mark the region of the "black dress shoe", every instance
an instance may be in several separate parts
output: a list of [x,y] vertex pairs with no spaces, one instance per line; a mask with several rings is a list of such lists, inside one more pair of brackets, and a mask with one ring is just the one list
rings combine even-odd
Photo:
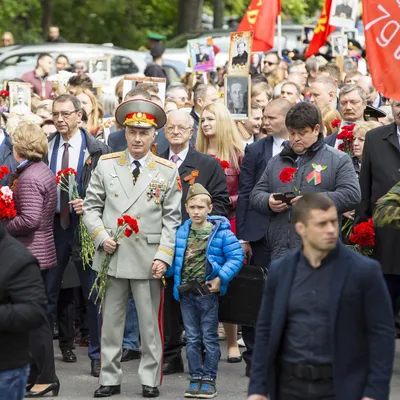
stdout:
[[242,360],[242,356],[236,356],[232,357],[228,356],[227,358],[227,362],[230,363],[240,363]]
[[141,355],[140,351],[133,350],[129,349],[123,349],[121,358],[121,362],[125,362],[133,360],[140,359]]
[[26,398],[39,398],[44,396],[48,393],[52,392],[52,397],[57,397],[59,393],[60,388],[60,384],[58,380],[54,383],[50,384],[47,388],[43,390],[38,392],[34,392],[28,391],[25,395]]
[[71,350],[62,350],[62,360],[63,362],[72,363],[77,362],[77,358],[73,351]]
[[182,359],[180,357],[180,359],[168,362],[165,362],[163,365],[163,373],[164,375],[168,375],[176,373],[183,373],[184,371],[184,367]]
[[110,386],[104,386],[102,385],[95,391],[94,396],[96,398],[98,398],[109,397],[113,395],[120,394],[121,390],[121,389],[120,385]]
[[94,377],[99,377],[100,373],[100,360],[99,360],[96,359],[91,361],[91,375]]
[[142,385],[142,396],[146,398],[150,398],[159,397],[160,394],[158,388],[144,385]]
[[58,340],[59,338],[59,331],[57,327],[55,326],[54,325],[53,332],[53,340]]

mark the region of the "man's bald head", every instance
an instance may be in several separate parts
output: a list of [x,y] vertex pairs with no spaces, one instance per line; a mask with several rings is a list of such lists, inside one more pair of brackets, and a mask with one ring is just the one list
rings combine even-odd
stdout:
[[286,116],[291,108],[292,108],[292,104],[286,99],[281,98],[272,101],[268,103],[264,109],[263,118],[263,125],[261,130],[263,134],[280,137],[286,139],[288,138],[288,133],[285,122]]
[[286,116],[289,111],[293,106],[293,104],[289,101],[286,99],[280,98],[278,99],[272,100],[272,101],[268,103],[266,107],[272,107],[276,109],[278,113],[284,116]]

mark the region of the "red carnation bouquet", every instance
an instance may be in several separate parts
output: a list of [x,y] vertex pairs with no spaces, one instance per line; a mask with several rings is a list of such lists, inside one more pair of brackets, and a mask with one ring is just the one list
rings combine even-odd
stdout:
[[[11,219],[15,217],[16,213],[15,204],[13,198],[13,193],[9,186],[0,186],[0,219]],[[0,166],[0,179],[3,179],[8,173],[9,175],[9,170],[7,166]]]
[[[90,297],[95,289],[97,292],[97,296],[95,300],[95,305],[100,298],[100,306],[99,313],[103,305],[104,297],[106,293],[108,286],[109,279],[108,277],[109,265],[111,260],[112,254],[106,254],[101,264],[95,281],[92,287],[89,296]],[[135,232],[137,240],[138,238],[139,229],[137,220],[128,215],[124,215],[117,219],[117,228],[115,233],[112,238],[117,243],[124,237],[129,237]]]
[[338,149],[346,153],[351,157],[355,156],[354,155],[353,148],[354,139],[353,130],[355,126],[355,124],[351,124],[353,125],[343,126],[341,132],[335,137],[339,140],[342,140],[343,143],[339,144]]
[[375,233],[374,224],[372,218],[367,221],[368,222],[363,222],[353,227],[353,233],[350,234],[349,238],[349,242],[353,244],[350,247],[357,252],[365,256],[370,257],[373,253],[373,248],[375,245]]
[[219,162],[223,170],[230,168],[230,163],[228,161],[219,159],[220,158],[215,157],[218,162]]
[[297,170],[296,168],[290,167],[286,167],[281,170],[281,171],[279,175],[279,180],[283,183],[288,183],[292,182],[295,194],[299,195],[300,194],[300,190],[295,186],[295,181]]
[[336,119],[332,121],[331,124],[332,128],[337,129],[335,128],[339,128],[341,124],[341,120],[340,119]]
[[[87,230],[87,229],[83,222],[83,215],[79,215],[79,239],[81,246],[81,251],[80,255],[82,260],[84,270],[86,265],[90,266],[94,256],[95,250],[93,241]],[[71,197],[73,201],[80,198],[78,190],[78,184],[76,180],[77,172],[72,168],[67,168],[57,172],[56,181],[57,185],[59,186],[60,190],[70,193],[70,184],[71,186]]]

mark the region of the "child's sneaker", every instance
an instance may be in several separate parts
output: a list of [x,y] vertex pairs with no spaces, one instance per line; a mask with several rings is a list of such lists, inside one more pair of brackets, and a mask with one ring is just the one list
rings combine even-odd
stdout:
[[198,397],[198,395],[201,385],[201,379],[191,379],[190,382],[188,389],[185,392],[184,397],[189,398],[194,398]]
[[203,378],[201,386],[199,392],[198,390],[197,398],[209,399],[217,396],[217,392],[216,383],[214,379],[208,378]]

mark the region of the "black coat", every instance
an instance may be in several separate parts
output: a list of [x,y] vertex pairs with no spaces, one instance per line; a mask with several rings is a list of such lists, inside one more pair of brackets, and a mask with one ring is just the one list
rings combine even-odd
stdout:
[[29,333],[46,322],[46,296],[44,286],[39,267],[39,263],[25,247],[0,227],[0,257],[2,261],[0,271],[0,371],[10,370],[20,368],[30,363],[29,346]]
[[3,179],[0,179],[0,185],[5,186],[10,184],[10,176],[15,170],[18,164],[13,155],[13,150],[12,141],[9,135],[4,132],[5,136],[4,142],[0,148],[0,166],[7,166],[9,170],[9,174],[5,175]]
[[247,146],[245,150],[245,155],[242,163],[240,172],[238,198],[236,210],[236,222],[237,236],[239,239],[252,242],[260,240],[266,234],[269,217],[254,210],[250,205],[250,194],[263,174],[267,165],[273,154],[273,138],[268,136]]
[[[387,288],[382,275],[379,263],[360,255],[349,249],[344,245],[339,243],[332,277],[329,306],[330,332],[330,341],[333,360],[333,381],[336,398],[342,400],[361,400],[364,396],[379,400],[389,400],[389,388],[395,352],[395,333],[392,308]],[[255,345],[253,355],[249,394],[270,395],[269,400],[279,400],[277,379],[281,357],[281,348],[287,317],[287,305],[300,255],[299,249],[271,263],[257,323]]]
[[[366,134],[366,138],[364,146],[360,176],[360,184],[362,197],[361,202],[356,209],[356,223],[364,221],[372,216],[377,200],[383,196],[396,184],[400,181],[400,151],[396,123],[374,129]],[[393,274],[400,275],[400,231],[393,228],[376,228],[376,247],[375,256],[382,266],[384,274]]]
[[[189,216],[186,211],[185,206],[186,199],[189,189],[190,184],[183,179],[190,175],[195,170],[199,170],[199,175],[194,182],[201,184],[208,190],[212,197],[213,209],[211,214],[214,215],[223,216],[227,217],[230,209],[230,202],[227,185],[226,177],[224,172],[218,161],[212,157],[201,153],[189,147],[189,151],[183,163],[179,168],[179,172],[182,184],[182,201],[181,205],[182,215],[182,223],[189,219]],[[164,153],[160,154],[160,157],[167,159],[169,158],[169,149]]]
[[338,134],[338,132],[335,133],[330,135],[324,138],[324,142],[330,146],[333,147],[335,147],[336,142],[336,138]]

